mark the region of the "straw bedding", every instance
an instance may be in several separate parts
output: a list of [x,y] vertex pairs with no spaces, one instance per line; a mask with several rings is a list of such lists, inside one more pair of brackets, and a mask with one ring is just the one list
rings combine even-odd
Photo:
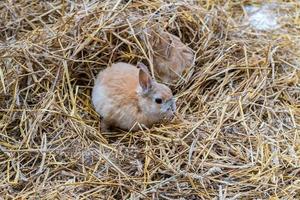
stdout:
[[[299,85],[300,71],[299,57],[300,37],[299,2],[293,1],[278,4],[276,8],[281,28],[270,31],[257,31],[248,24],[244,7],[249,1],[161,1],[157,0],[127,1],[70,1],[66,0],[38,1],[25,0],[13,1],[4,0],[0,2],[0,185],[0,196],[4,199],[68,199],[72,198],[103,199],[291,199],[300,199],[300,141],[299,130],[300,112]],[[141,42],[138,31],[153,25],[159,25],[174,34],[195,51],[195,66],[188,70],[184,80],[172,87],[177,100],[177,117],[170,123],[134,133],[121,131],[109,135],[100,133],[100,118],[91,105],[91,90],[97,72],[114,62],[121,61],[135,64],[140,61],[148,64],[148,48]]]

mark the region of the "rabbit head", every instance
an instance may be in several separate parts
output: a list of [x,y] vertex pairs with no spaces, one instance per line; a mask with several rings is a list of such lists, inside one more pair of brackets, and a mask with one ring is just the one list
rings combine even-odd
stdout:
[[142,65],[138,65],[139,69],[139,85],[137,95],[138,93],[139,105],[140,109],[142,109],[144,113],[147,113],[147,116],[151,117],[156,121],[165,118],[169,119],[173,117],[176,110],[176,106],[175,101],[173,97],[171,89],[167,86],[163,84],[158,83],[151,78],[148,71],[146,66]]
[[183,74],[185,70],[193,66],[194,62],[194,54],[191,48],[186,45],[176,36],[172,34],[165,31],[160,30],[156,31],[152,30],[147,32],[150,32],[149,37],[149,43],[152,48],[153,52],[153,62],[155,74],[157,77],[165,83],[174,83],[178,81]]

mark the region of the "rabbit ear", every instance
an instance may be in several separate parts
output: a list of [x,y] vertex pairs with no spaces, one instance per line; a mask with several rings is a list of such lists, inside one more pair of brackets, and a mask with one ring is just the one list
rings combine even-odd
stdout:
[[165,49],[164,53],[165,57],[169,58],[170,56],[172,44],[172,40],[170,35],[166,33],[164,39],[163,37],[163,41],[162,42]]
[[152,85],[152,80],[148,73],[142,69],[140,69],[139,72],[139,83],[142,89],[143,93],[147,93],[151,87]]
[[158,37],[157,35],[157,40],[155,45],[156,53],[157,53],[167,58],[171,57],[170,56],[172,44],[172,39],[171,39],[169,34],[165,32],[162,32]]
[[173,40],[168,40],[167,46],[165,52],[165,56],[168,58],[170,58],[171,48],[172,43],[171,45],[172,41]]
[[150,73],[146,65],[145,66],[142,62],[138,62],[140,63],[137,63],[137,68],[144,70],[146,73],[150,74]]

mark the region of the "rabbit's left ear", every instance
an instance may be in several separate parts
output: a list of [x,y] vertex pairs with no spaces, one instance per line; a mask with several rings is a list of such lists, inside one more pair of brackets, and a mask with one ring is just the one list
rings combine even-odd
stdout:
[[152,85],[152,80],[150,76],[145,70],[141,69],[139,71],[139,83],[142,89],[143,93],[147,93],[150,89]]

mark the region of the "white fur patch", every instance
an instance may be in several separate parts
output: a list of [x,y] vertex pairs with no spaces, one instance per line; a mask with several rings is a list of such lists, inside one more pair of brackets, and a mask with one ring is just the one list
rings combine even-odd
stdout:
[[113,104],[112,100],[107,97],[106,93],[106,89],[102,86],[99,84],[97,82],[93,89],[92,94],[92,101],[96,111],[102,116],[106,116],[113,108]]

